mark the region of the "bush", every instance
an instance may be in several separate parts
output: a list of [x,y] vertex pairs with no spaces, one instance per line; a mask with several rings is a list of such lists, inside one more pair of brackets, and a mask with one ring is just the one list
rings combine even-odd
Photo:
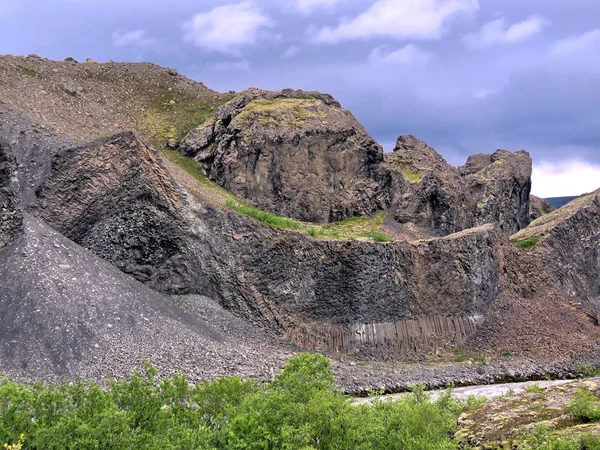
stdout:
[[567,406],[567,411],[574,415],[577,420],[581,422],[593,422],[600,421],[600,406],[598,406],[598,400],[592,392],[585,390],[579,389],[571,403]]
[[373,239],[377,242],[390,242],[390,237],[383,233],[379,232],[373,232],[365,234],[366,237],[369,237]]
[[412,394],[396,401],[374,400],[372,404],[354,405],[351,400],[336,388],[328,359],[318,354],[301,354],[289,360],[282,371],[271,384],[261,387],[255,381],[230,378],[202,382],[193,387],[180,375],[159,382],[155,368],[147,366],[143,372],[134,372],[129,379],[110,382],[110,389],[104,390],[97,384],[80,382],[26,387],[4,379],[0,384],[0,442],[8,442],[24,432],[28,449],[115,449],[132,448],[164,450],[191,448],[203,450],[234,449],[348,449],[369,450],[399,448],[410,450],[440,450],[457,448],[451,437],[455,430],[457,417],[466,405],[480,402],[474,398],[466,402],[455,399],[449,391],[432,403],[422,387],[414,387]]
[[591,435],[564,437],[558,437],[554,435],[551,429],[547,427],[541,426],[536,428],[533,432],[525,436],[520,440],[518,449],[523,450],[600,450],[600,437]]

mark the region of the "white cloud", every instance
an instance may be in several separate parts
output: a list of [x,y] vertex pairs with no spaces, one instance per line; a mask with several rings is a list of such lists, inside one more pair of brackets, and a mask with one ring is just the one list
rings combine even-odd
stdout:
[[479,7],[478,0],[378,0],[365,12],[350,20],[346,19],[336,28],[325,27],[316,32],[315,41],[323,43],[334,43],[345,40],[360,39],[366,39],[374,37],[436,39],[441,36],[443,27],[446,21],[458,14],[475,12]]
[[378,47],[372,50],[369,56],[369,60],[373,63],[384,64],[411,65],[422,64],[428,62],[431,58],[431,54],[422,50],[417,46],[413,44],[409,44],[401,48],[393,51],[386,51],[386,47]]
[[284,52],[282,56],[286,58],[290,58],[295,56],[300,53],[301,49],[299,46],[294,45],[292,46],[291,46]]
[[518,42],[528,38],[543,31],[544,28],[550,25],[550,21],[542,16],[534,15],[522,21],[507,27],[505,18],[501,18],[483,25],[479,32],[466,35],[463,40],[472,48],[482,48],[497,44],[508,44]]
[[146,31],[142,29],[135,30],[126,32],[113,32],[112,36],[113,44],[116,47],[134,46],[141,47],[146,47],[157,43],[157,40],[146,35]]
[[577,36],[573,36],[556,42],[553,46],[551,51],[552,55],[561,57],[579,53],[584,53],[594,51],[594,55],[597,55],[600,50],[600,28],[598,28]]
[[242,59],[243,60],[231,61],[224,61],[213,64],[209,67],[218,71],[245,71],[250,69],[251,65],[249,61]]
[[305,13],[309,13],[314,11],[318,9],[325,9],[333,7],[334,5],[338,3],[343,0],[296,0],[296,8],[300,11]]
[[207,12],[197,14],[193,19],[184,25],[185,33],[185,40],[197,46],[208,50],[231,54],[240,54],[240,48],[252,45],[260,38],[262,29],[273,26],[271,19],[262,13],[253,0],[248,0],[240,3],[226,5],[214,8]]
[[543,198],[580,195],[584,193],[592,192],[600,187],[600,166],[593,165],[588,163],[577,160],[570,160],[559,163],[555,163],[543,162],[538,165],[534,165],[532,179],[533,186],[532,191],[533,194]]

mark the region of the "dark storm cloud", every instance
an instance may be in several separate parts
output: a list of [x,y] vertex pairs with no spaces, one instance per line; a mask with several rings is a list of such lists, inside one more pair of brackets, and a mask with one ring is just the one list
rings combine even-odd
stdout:
[[600,2],[587,1],[425,0],[410,3],[402,0],[272,0],[268,1],[116,0],[0,0],[0,52],[19,54],[35,53],[58,60],[70,55],[78,59],[149,61],[171,66],[219,91],[240,90],[252,86],[274,89],[291,87],[332,92],[389,151],[399,134],[413,133],[439,149],[450,162],[461,165],[470,153],[492,151],[498,148],[528,149],[536,159],[560,168],[563,161],[578,159],[584,164],[600,166],[600,57]]

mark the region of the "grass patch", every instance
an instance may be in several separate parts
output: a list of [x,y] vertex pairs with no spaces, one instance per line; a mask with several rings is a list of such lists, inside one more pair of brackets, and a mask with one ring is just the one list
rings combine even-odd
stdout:
[[373,239],[377,242],[382,242],[380,243],[389,242],[391,240],[389,236],[383,233],[379,232],[372,232],[365,235],[365,236]]
[[537,382],[530,385],[528,385],[523,388],[525,392],[532,393],[540,393],[542,392],[542,388],[541,388],[539,383]]
[[401,173],[405,180],[406,180],[412,183],[420,183],[422,180],[422,175],[410,169],[403,169]]
[[462,349],[459,347],[457,347],[454,352],[455,354],[455,361],[458,362],[463,362],[467,361],[468,357],[467,353]]
[[23,66],[22,69],[24,73],[28,75],[35,76],[37,73],[36,69],[34,67],[28,66]]
[[251,217],[265,224],[273,227],[294,230],[299,230],[303,228],[300,223],[291,219],[274,215],[268,212],[259,209],[252,206],[239,203],[232,200],[226,200],[226,206],[236,211]]
[[515,241],[511,241],[512,245],[521,250],[527,251],[531,249],[539,243],[541,239],[536,236],[532,236],[527,238]]
[[152,91],[152,96],[148,102],[148,107],[141,119],[141,127],[153,145],[157,148],[163,148],[169,139],[174,139],[179,142],[192,130],[201,125],[218,110],[218,108],[230,100],[234,96],[226,96],[218,100],[209,101],[198,99],[184,92],[175,90],[159,89]]
[[573,436],[569,437],[561,436],[556,436],[552,429],[545,426],[539,426],[532,432],[520,439],[519,446],[519,450],[600,450],[600,437],[587,434],[582,436]]

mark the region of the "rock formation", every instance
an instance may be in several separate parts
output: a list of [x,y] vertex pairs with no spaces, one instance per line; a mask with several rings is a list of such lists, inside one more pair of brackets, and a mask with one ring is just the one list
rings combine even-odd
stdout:
[[550,203],[546,200],[533,195],[530,195],[530,221],[532,222],[537,219],[557,209]]
[[387,206],[389,202],[388,176],[379,169],[383,159],[383,150],[367,133],[351,114],[330,96],[318,93],[287,90],[274,92],[251,89],[240,94],[220,109],[213,118],[189,134],[181,144],[181,151],[202,163],[209,178],[228,190],[248,200],[258,207],[279,215],[312,222],[332,222],[352,216],[368,215]]
[[16,163],[13,156],[4,145],[0,141],[0,250],[7,246],[17,239],[22,232],[23,221],[18,181],[16,174]]
[[124,133],[79,147],[74,147],[58,153],[53,160],[51,171],[47,179],[37,190],[38,202],[36,210],[40,217],[67,237],[109,261],[125,272],[133,275],[139,280],[172,292],[184,292],[190,289],[182,278],[187,276],[178,261],[184,251],[184,222],[181,212],[180,195],[165,171],[156,152],[138,140],[133,133]]
[[532,162],[529,154],[523,151],[512,153],[500,149],[492,155],[480,154],[471,156],[463,167],[456,168],[448,164],[435,150],[419,139],[409,135],[399,137],[394,152],[386,157],[387,165],[395,178],[393,208],[395,220],[402,224],[409,224],[425,231],[429,234],[448,234],[488,223],[496,223],[506,234],[513,234],[529,224],[529,194],[531,187]]

